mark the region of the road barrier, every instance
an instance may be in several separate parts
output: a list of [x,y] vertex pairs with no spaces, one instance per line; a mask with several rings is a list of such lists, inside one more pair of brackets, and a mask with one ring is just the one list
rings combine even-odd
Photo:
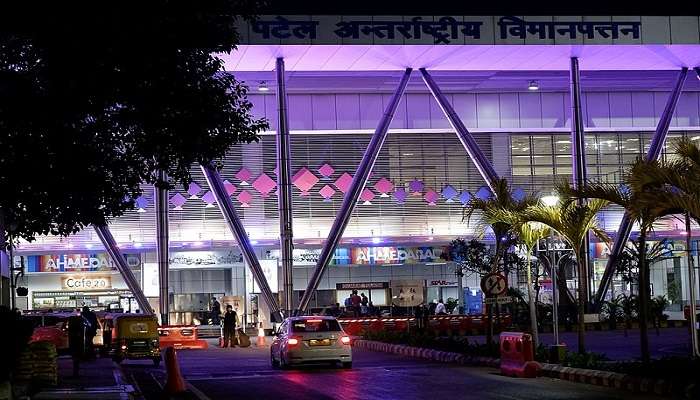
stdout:
[[158,328],[159,334],[159,341],[161,350],[162,350],[168,347],[173,347],[179,349],[204,349],[208,348],[208,343],[203,339],[199,339],[197,326],[193,325],[169,325],[167,326],[162,326]]
[[[426,329],[440,336],[454,336],[477,335],[484,334],[488,326],[488,317],[480,315],[452,315],[430,316],[428,319]],[[366,332],[392,331],[397,332],[412,330],[418,328],[418,320],[413,317],[362,317],[358,318],[338,318],[346,333],[353,336],[358,336]],[[511,322],[511,315],[501,315],[500,320],[500,326],[508,326]],[[494,324],[496,320],[494,316]]]
[[530,334],[519,332],[502,332],[500,335],[500,367],[502,375],[529,378],[536,378],[542,366],[538,362],[534,361],[534,352],[532,338]]

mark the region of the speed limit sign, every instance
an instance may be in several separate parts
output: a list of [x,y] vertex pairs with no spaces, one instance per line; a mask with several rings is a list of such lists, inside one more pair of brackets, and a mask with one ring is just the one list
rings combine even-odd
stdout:
[[497,273],[490,273],[482,278],[481,283],[481,288],[483,292],[486,296],[499,296],[505,293],[507,289],[507,283],[506,278],[504,275]]

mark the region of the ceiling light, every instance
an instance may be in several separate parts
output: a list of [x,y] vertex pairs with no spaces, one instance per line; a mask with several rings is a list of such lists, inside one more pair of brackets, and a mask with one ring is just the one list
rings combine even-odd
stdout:
[[528,86],[528,90],[533,91],[539,90],[539,84],[537,81],[533,80],[534,81],[530,81]]
[[270,91],[270,89],[267,85],[265,81],[260,81],[258,87],[258,91],[261,92],[266,92]]

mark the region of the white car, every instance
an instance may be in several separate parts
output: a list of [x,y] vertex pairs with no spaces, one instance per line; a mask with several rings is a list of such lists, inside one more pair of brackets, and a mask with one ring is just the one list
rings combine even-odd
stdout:
[[274,368],[285,368],[295,365],[310,363],[340,363],[343,368],[352,368],[351,338],[345,334],[337,320],[330,316],[304,316],[286,318],[276,333],[271,346],[271,363]]

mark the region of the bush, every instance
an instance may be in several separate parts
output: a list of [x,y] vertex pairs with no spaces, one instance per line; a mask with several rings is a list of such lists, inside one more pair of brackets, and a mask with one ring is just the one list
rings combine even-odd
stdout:
[[604,354],[591,352],[586,352],[581,354],[576,352],[567,352],[565,358],[562,363],[562,365],[575,368],[594,369],[602,369],[605,365],[605,361],[609,360]]

